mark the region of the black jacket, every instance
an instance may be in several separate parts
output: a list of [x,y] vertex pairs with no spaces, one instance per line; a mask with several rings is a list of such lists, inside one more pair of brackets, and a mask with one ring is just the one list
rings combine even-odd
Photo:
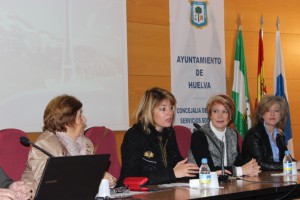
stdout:
[[[177,144],[174,129],[172,128],[164,128],[162,133],[157,132],[153,126],[150,127],[151,133],[144,133],[141,123],[137,123],[131,128],[125,134],[123,142],[121,146],[122,161],[122,165],[120,177],[118,181],[117,186],[122,186],[124,178],[136,176],[137,177],[146,177],[149,179],[148,184],[157,184],[175,182],[176,178],[173,169],[177,163],[183,159],[180,154]],[[166,162],[167,166],[166,167],[163,161],[163,156],[159,142],[158,136],[162,136],[163,144],[166,144]]]
[[248,161],[252,158],[255,158],[258,163],[261,167],[262,172],[263,171],[278,171],[283,169],[283,165],[282,162],[284,155],[286,149],[287,151],[287,148],[285,144],[285,140],[284,135],[280,134],[276,137],[276,142],[277,146],[279,149],[279,158],[280,162],[275,162],[273,159],[273,155],[271,146],[268,135],[263,124],[264,123],[259,123],[259,124],[251,128],[247,133],[243,141],[243,156],[246,161]]

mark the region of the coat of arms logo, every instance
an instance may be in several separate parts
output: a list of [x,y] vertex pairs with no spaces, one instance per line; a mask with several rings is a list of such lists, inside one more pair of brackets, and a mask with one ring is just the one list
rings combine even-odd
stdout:
[[207,13],[207,1],[204,2],[200,1],[191,1],[191,21],[192,25],[193,25],[199,28],[204,28],[202,27],[207,26],[208,22]]

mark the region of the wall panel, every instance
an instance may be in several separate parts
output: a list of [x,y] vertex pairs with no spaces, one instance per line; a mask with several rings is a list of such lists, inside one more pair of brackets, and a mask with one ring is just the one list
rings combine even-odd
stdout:
[[150,24],[128,23],[128,60],[129,70],[128,68],[129,75],[136,75],[159,76],[170,76],[170,51],[169,30],[169,26],[154,25]]
[[135,22],[145,24],[152,24],[169,25],[169,1],[167,0],[127,0],[127,21],[130,22]]

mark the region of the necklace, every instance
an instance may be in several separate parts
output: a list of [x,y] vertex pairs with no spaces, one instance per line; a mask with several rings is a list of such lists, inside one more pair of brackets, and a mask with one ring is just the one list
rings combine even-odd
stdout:
[[162,160],[165,167],[167,167],[167,157],[166,150],[166,146],[168,142],[168,138],[166,141],[164,145],[163,144],[162,140],[162,136],[158,136],[159,144],[162,155]]

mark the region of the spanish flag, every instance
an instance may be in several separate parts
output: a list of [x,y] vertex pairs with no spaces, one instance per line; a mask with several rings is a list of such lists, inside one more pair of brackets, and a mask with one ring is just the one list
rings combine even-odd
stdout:
[[259,32],[259,41],[258,58],[258,66],[257,83],[257,92],[256,107],[260,101],[267,93],[264,76],[264,65],[263,63],[264,59],[264,55],[263,38],[263,29],[261,28]]

